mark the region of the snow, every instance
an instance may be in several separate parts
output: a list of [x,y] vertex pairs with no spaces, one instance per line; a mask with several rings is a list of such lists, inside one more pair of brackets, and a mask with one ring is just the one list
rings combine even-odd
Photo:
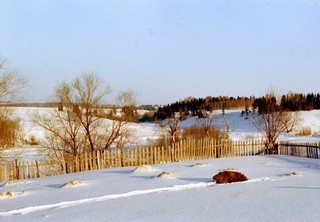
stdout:
[[[38,179],[6,182],[0,183],[0,221],[134,221],[260,221],[320,221],[319,203],[320,185],[320,160],[276,155],[262,156],[200,160],[195,161],[133,167],[105,169]],[[247,119],[241,118],[241,110],[226,110],[225,116],[228,120],[230,128],[230,135],[233,140],[262,137],[255,129],[251,118]],[[304,142],[316,142],[320,140],[320,110],[301,112],[302,125],[311,127],[314,135],[309,137],[300,137],[293,134],[282,135],[280,140],[286,140]],[[146,144],[150,138],[156,138],[160,128],[154,123],[130,124],[135,131],[137,138],[136,144]],[[211,180],[214,175],[225,170],[234,170],[244,174],[250,179],[245,182],[229,184],[216,184]],[[34,136],[38,139],[43,137],[43,130],[32,125],[29,114],[33,112],[36,108],[17,108],[17,114],[22,120],[27,136]],[[31,160],[40,158],[37,147],[28,146],[9,150],[21,156],[23,160]],[[221,112],[217,112],[217,126],[224,129],[224,121]],[[192,125],[197,118],[191,117],[181,123],[182,128]],[[42,110],[46,112],[48,108],[37,108]]]
[[[241,110],[226,110],[223,116],[221,110],[213,112],[216,117],[215,122],[215,126],[221,129],[225,130],[225,125],[224,116],[227,120],[229,125],[230,133],[230,138],[233,140],[239,140],[248,139],[261,138],[262,137],[261,133],[256,130],[253,119],[250,113],[248,120],[241,116]],[[295,131],[289,134],[284,134],[279,137],[279,141],[306,142],[316,142],[320,141],[320,110],[315,110],[311,111],[300,111],[301,122],[300,127],[306,126],[311,128],[313,135],[311,136],[297,136]],[[187,127],[194,124],[194,123],[198,117],[191,117],[181,123],[181,128]]]
[[[212,113],[216,116],[215,126],[222,129],[225,129],[225,123],[224,118],[226,118],[228,122],[230,130],[230,139],[235,140],[252,139],[261,138],[262,136],[255,128],[251,114],[248,119],[241,117],[241,110],[225,110],[225,115],[222,115],[221,109]],[[279,137],[278,141],[305,142],[320,142],[320,110],[314,110],[312,111],[304,111],[300,112],[302,121],[301,126],[306,126],[312,128],[313,136],[297,136],[296,133],[284,134]],[[143,145],[148,145],[157,139],[161,133],[165,132],[165,129],[154,123],[131,123],[127,125],[132,129],[133,134],[133,138],[131,142],[130,147],[134,148]],[[38,141],[44,138],[44,130],[37,126],[33,125],[31,118],[32,113],[38,111],[42,114],[48,113],[51,110],[56,108],[23,107],[22,107],[17,107],[15,115],[21,118],[26,140],[34,136]],[[19,159],[22,161],[31,161],[43,159],[45,158],[40,150],[38,146],[26,146],[22,147],[17,147],[1,154],[9,160]],[[187,120],[181,121],[180,126],[182,129],[195,124],[197,117],[189,117]]]
[[[106,169],[80,173],[0,184],[0,192],[11,192],[13,197],[0,196],[0,221],[320,221],[319,209],[320,203],[318,199],[320,188],[320,160],[283,156],[255,156],[253,157],[246,157],[204,160],[156,165],[150,170],[135,172],[133,167]],[[224,169],[235,169],[248,177],[249,181],[238,183],[218,185],[210,181],[213,176]],[[176,178],[155,177],[165,171],[174,174]],[[77,186],[63,186],[72,181],[77,181]],[[201,167],[192,167],[201,164]]]
[[[253,122],[252,115],[249,115],[248,120],[241,116],[241,110],[226,110],[223,116],[221,110],[219,110],[212,113],[216,116],[215,126],[222,129],[225,129],[225,124],[224,117],[227,119],[230,130],[230,138],[236,140],[258,138],[262,137],[261,133],[257,132]],[[320,140],[320,110],[314,110],[312,111],[301,111],[300,114],[302,121],[301,126],[307,126],[312,129],[313,135],[308,137],[297,136],[293,133],[287,134],[280,136],[279,140],[301,141],[308,142],[316,142]],[[129,126],[134,132],[134,140],[130,146],[134,147],[147,144],[158,137],[160,133],[165,131],[160,126],[154,123],[130,123]],[[42,113],[47,113],[52,109],[57,109],[55,108],[44,108],[22,107],[18,107],[16,110],[16,114],[22,121],[25,133],[25,137],[29,140],[32,135],[38,140],[44,139],[44,131],[40,127],[33,125],[30,115],[36,111]],[[180,125],[181,129],[195,124],[197,117],[191,117],[181,122]]]

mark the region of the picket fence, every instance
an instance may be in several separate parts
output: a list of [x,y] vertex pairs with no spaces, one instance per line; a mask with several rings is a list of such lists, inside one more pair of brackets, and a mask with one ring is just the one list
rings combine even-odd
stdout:
[[207,139],[194,140],[196,139],[185,140],[168,147],[150,147],[130,149],[122,151],[118,150],[111,150],[88,152],[82,153],[76,156],[66,155],[61,160],[51,161],[36,161],[26,162],[17,160],[9,164],[0,163],[0,182],[5,181],[36,178],[66,174],[92,170],[116,167],[137,166],[147,164],[155,164],[186,161],[215,158],[228,157],[249,156],[261,153],[265,146],[262,140],[229,141],[223,142],[206,138]]

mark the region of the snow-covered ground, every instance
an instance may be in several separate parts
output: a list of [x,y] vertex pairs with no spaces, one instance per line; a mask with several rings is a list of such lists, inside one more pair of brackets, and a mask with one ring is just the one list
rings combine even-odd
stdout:
[[[175,163],[141,167],[137,169],[133,167],[107,169],[29,180],[5,182],[0,183],[0,221],[140,221],[276,221],[320,221],[320,204],[319,200],[320,188],[320,160],[283,156],[254,156],[248,157],[217,159]],[[226,111],[225,115],[229,123],[232,139],[257,138],[261,136],[254,128],[252,120],[241,118],[239,110]],[[320,111],[302,112],[303,126],[310,126],[315,135],[311,137],[298,137],[293,134],[281,136],[282,140],[309,141],[318,141],[320,129]],[[219,172],[227,169],[241,172],[248,177],[249,181],[238,183],[218,185],[211,181],[212,177]],[[17,113],[22,119],[27,136],[34,136],[40,140],[43,135],[43,130],[32,125],[29,116],[35,108],[19,108]],[[131,125],[135,130],[138,139],[137,143],[146,143],[148,139],[157,137],[158,126],[152,123]],[[38,159],[37,148],[32,147],[14,149],[25,159]],[[180,124],[182,128],[193,124],[196,118],[190,118]],[[223,117],[218,112],[217,123],[219,127],[224,128]]]
[[[134,167],[108,169],[51,177],[7,183],[0,183],[0,193],[6,194],[10,192],[13,197],[0,196],[0,221],[127,221],[234,221],[298,221],[320,221],[320,204],[319,200],[320,188],[320,160],[282,156],[255,156],[247,157],[217,159],[165,164],[146,167],[139,170],[134,171]],[[225,169],[230,169],[241,172],[247,176],[250,180],[246,182],[219,185],[211,182],[212,176]],[[164,171],[171,172],[175,177],[163,176],[157,177]]]

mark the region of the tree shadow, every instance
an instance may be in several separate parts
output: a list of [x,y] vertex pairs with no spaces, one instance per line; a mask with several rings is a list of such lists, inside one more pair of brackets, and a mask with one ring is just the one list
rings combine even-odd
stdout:
[[59,189],[63,187],[64,184],[48,184],[50,185],[46,185],[46,187],[55,189]]
[[194,178],[188,177],[190,178],[186,177],[182,178],[180,177],[178,178],[177,179],[190,182],[200,182],[198,183],[202,182],[206,182],[204,183],[210,182],[213,180],[209,178]]
[[102,173],[111,174],[128,174],[132,173],[132,170],[109,170]]
[[152,176],[131,176],[131,178],[145,179],[147,180],[152,179]]

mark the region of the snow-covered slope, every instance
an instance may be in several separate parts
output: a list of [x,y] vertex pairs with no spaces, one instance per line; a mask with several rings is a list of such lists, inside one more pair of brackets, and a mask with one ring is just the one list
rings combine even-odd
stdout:
[[[241,116],[241,110],[226,110],[224,115],[222,115],[221,111],[217,111],[213,114],[216,115],[216,119],[215,123],[218,128],[225,129],[225,123],[224,118],[226,118],[228,122],[230,130],[230,137],[234,140],[257,138],[261,138],[262,135],[258,132],[254,126],[252,118],[250,114],[248,120]],[[280,136],[279,140],[287,140],[301,142],[316,142],[320,141],[320,110],[315,110],[313,111],[307,111],[301,112],[302,121],[301,126],[305,126],[310,127],[313,133],[313,136],[297,136],[293,133],[282,135]],[[159,136],[159,132],[163,132],[164,129],[160,128],[156,123],[132,123],[128,126],[133,129],[134,134],[131,143],[132,147],[135,147],[139,145],[144,145],[148,144]],[[37,110],[43,113],[47,112],[52,108],[26,108],[22,107],[16,109],[16,115],[21,118],[25,133],[26,140],[33,136],[40,141],[44,136],[44,131],[39,127],[33,125],[31,120],[30,115]],[[32,160],[40,158],[36,148],[32,146],[19,148],[9,151],[11,156],[13,150],[17,155],[14,158],[18,155],[20,159],[27,160]],[[180,125],[182,128],[190,126],[194,124],[197,118],[198,117],[191,117],[186,120],[182,121]]]
[[[221,111],[217,111],[213,114],[216,115],[216,120],[215,122],[216,126],[222,129],[226,129],[225,128],[224,116],[227,120],[230,128],[230,135],[232,139],[236,139],[257,138],[262,136],[256,129],[253,123],[252,116],[251,118],[250,114],[248,120],[241,116],[241,110],[226,110],[224,115],[222,115]],[[26,108],[22,107],[16,109],[16,115],[20,117],[23,123],[27,138],[34,136],[39,139],[44,138],[44,133],[42,129],[38,127],[33,125],[31,121],[30,116],[35,110],[39,110],[44,113],[48,111],[51,108]],[[134,129],[136,137],[136,144],[146,144],[148,141],[148,139],[156,138],[161,130],[157,124],[153,123],[149,123],[135,124],[133,123],[129,125]],[[319,139],[318,135],[320,135],[320,110],[314,110],[312,111],[304,111],[300,112],[301,118],[302,119],[301,126],[306,126],[311,128],[314,136],[314,141]],[[193,125],[198,117],[191,117],[186,120],[182,121],[180,125],[182,128]],[[283,135],[280,139],[290,139],[294,138],[309,141],[311,137],[301,137],[297,138],[293,133],[289,135]]]
[[[320,216],[319,212],[320,204],[319,200],[320,166],[319,160],[280,156],[258,156],[250,157],[204,160],[189,162],[165,164],[153,166],[151,170],[134,171],[133,167],[125,168],[107,169],[67,175],[6,183],[0,183],[0,192],[5,196],[0,196],[0,221],[134,221],[229,221],[292,221],[320,221]],[[217,185],[211,182],[212,176],[225,169],[232,169],[244,173],[250,180],[246,182],[230,184]],[[164,171],[171,172],[176,177],[155,177]],[[9,191],[12,197],[6,196]]]
[[[259,138],[263,136],[259,133],[255,127],[253,121],[251,113],[247,119],[241,116],[241,110],[226,110],[223,116],[221,111],[217,111],[212,114],[216,116],[215,122],[216,126],[222,129],[226,129],[224,118],[226,118],[228,122],[230,131],[230,137],[234,140],[244,139]],[[313,136],[296,136],[296,132],[285,134],[280,136],[279,140],[287,140],[305,142],[315,142],[320,140],[320,110],[315,110],[311,111],[300,111],[301,122],[300,127],[310,127],[312,131]],[[194,124],[198,117],[191,117],[181,123],[181,127],[187,127]]]

